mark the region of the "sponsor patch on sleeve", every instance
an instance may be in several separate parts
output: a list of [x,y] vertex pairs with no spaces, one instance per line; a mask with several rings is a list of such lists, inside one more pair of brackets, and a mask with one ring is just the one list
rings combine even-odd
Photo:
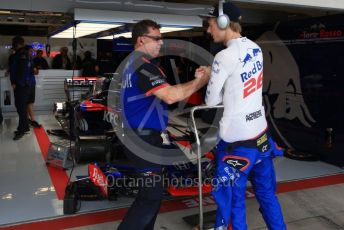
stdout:
[[156,66],[149,64],[144,64],[142,68],[138,71],[138,85],[141,90],[148,96],[152,94],[155,91],[162,88],[167,86],[168,84],[165,77],[161,71]]

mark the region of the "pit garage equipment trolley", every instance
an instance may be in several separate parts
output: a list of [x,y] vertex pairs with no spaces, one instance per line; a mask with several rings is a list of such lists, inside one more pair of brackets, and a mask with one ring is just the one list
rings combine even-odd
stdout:
[[[190,114],[192,122],[192,126],[196,140],[196,151],[197,155],[198,173],[198,181],[202,181],[202,164],[201,166],[202,152],[201,141],[199,135],[195,119],[195,112],[200,110],[215,109],[222,109],[225,107],[222,105],[219,105],[215,106],[196,106],[192,108]],[[203,200],[202,187],[202,183],[198,183],[199,203],[199,230],[203,230],[203,223],[204,219],[203,214]]]

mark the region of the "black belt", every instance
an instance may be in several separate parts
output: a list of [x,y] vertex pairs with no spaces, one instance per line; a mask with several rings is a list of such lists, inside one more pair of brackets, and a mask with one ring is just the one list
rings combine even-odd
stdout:
[[231,143],[227,146],[227,150],[229,151],[234,149],[238,147],[257,148],[261,151],[262,145],[263,147],[266,143],[270,149],[270,145],[268,140],[270,136],[270,134],[268,130],[266,130],[258,136],[253,139],[243,141],[239,141]]

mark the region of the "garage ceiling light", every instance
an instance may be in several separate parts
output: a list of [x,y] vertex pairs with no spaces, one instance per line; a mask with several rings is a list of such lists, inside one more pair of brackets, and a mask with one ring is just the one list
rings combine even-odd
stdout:
[[[96,23],[97,22],[81,22],[76,25],[75,38],[77,38],[104,31],[118,27],[123,25],[122,24],[114,23],[104,23],[100,22]],[[53,35],[52,38],[73,38],[73,31],[74,29],[72,25],[71,27]]]
[[196,16],[183,15],[171,14],[150,13],[122,11],[99,10],[91,9],[80,9],[76,8],[74,11],[74,19],[78,21],[91,21],[98,22],[96,21],[106,22],[123,23],[128,24],[126,23],[132,24],[144,19],[148,18],[155,21],[160,25],[176,27],[176,26],[181,27],[202,27],[203,23],[202,19],[200,17]]
[[7,10],[0,10],[0,14],[11,14],[11,11]]
[[163,33],[174,32],[178,31],[189,30],[193,28],[191,27],[166,27],[164,26],[160,28],[160,32]]
[[[161,34],[166,33],[180,31],[192,29],[192,27],[172,27],[162,26],[160,29]],[[125,33],[121,33],[113,35],[111,35],[97,38],[100,39],[108,39],[110,40],[114,38],[120,37],[131,38],[132,34],[131,32],[123,32]]]

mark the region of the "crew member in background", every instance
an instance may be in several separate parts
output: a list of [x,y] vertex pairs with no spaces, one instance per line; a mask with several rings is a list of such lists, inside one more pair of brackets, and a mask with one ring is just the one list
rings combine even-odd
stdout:
[[27,50],[30,64],[31,65],[33,66],[31,73],[31,75],[29,72],[29,78],[30,84],[28,98],[27,111],[28,117],[28,121],[31,126],[35,128],[38,128],[42,126],[36,121],[34,112],[33,107],[35,100],[35,96],[36,82],[35,75],[38,75],[39,71],[39,69],[38,68],[34,66],[33,57],[33,49],[30,45],[26,45],[25,48]]
[[61,47],[60,50],[60,54],[56,55],[53,59],[52,64],[52,69],[60,69],[71,70],[72,68],[72,64],[68,56],[68,48],[66,47]]
[[33,73],[33,66],[31,61],[27,50],[24,44],[25,42],[23,38],[19,36],[17,36],[12,39],[12,46],[15,51],[15,53],[9,57],[10,68],[9,66],[10,78],[11,84],[14,92],[15,104],[19,118],[19,123],[13,139],[14,140],[19,140],[30,130],[29,127],[27,112],[27,107],[30,91],[30,87],[32,86],[31,77]]
[[34,64],[34,67],[38,69],[44,69],[42,70],[49,69],[49,66],[46,60],[43,56],[43,51],[41,50],[37,50],[36,52],[36,56],[33,60]]
[[[156,148],[160,149],[158,158],[163,158],[164,150],[162,143],[161,132],[167,129],[168,117],[167,104],[171,104],[185,99],[205,85],[209,79],[206,75],[183,84],[173,85],[168,84],[165,75],[152,59],[157,58],[163,43],[160,31],[160,27],[156,22],[149,20],[143,20],[134,25],[132,33],[132,40],[135,46],[135,51],[128,57],[128,61],[123,71],[122,90],[121,94],[124,120],[125,132],[134,133],[145,142]],[[125,148],[125,153],[140,173],[139,177],[143,182],[139,187],[139,191],[135,200],[129,209],[118,229],[121,230],[153,230],[155,221],[159,210],[163,192],[163,180],[157,181],[152,178],[158,176],[162,177],[162,166],[144,159],[138,155]],[[153,183],[146,182],[153,179]],[[130,138],[127,134],[126,139]]]
[[216,148],[216,170],[215,174],[221,184],[214,187],[213,194],[218,206],[217,218],[215,229],[225,229],[231,222],[233,230],[247,230],[245,207],[246,183],[249,175],[254,189],[255,195],[260,205],[260,210],[269,230],[286,230],[280,205],[276,195],[276,178],[272,158],[283,153],[276,145],[269,133],[262,100],[263,68],[263,56],[261,48],[255,43],[246,37],[242,37],[240,21],[241,17],[240,10],[230,2],[221,1],[207,16],[208,24],[207,32],[212,36],[214,42],[226,44],[227,48],[216,54],[211,70],[202,72],[211,74],[206,95],[206,104],[212,106],[223,103],[224,111],[220,123],[219,135],[221,139]]
[[98,75],[103,76],[105,75],[103,74],[114,73],[115,71],[115,64],[112,55],[112,53],[108,51],[106,52],[99,52],[98,60],[97,60],[99,68],[99,70]]
[[95,59],[93,57],[92,59],[92,54],[90,51],[86,51],[84,54],[84,58],[82,61],[81,68],[82,72],[82,76],[93,76],[93,77],[98,75],[99,69],[99,68]]

